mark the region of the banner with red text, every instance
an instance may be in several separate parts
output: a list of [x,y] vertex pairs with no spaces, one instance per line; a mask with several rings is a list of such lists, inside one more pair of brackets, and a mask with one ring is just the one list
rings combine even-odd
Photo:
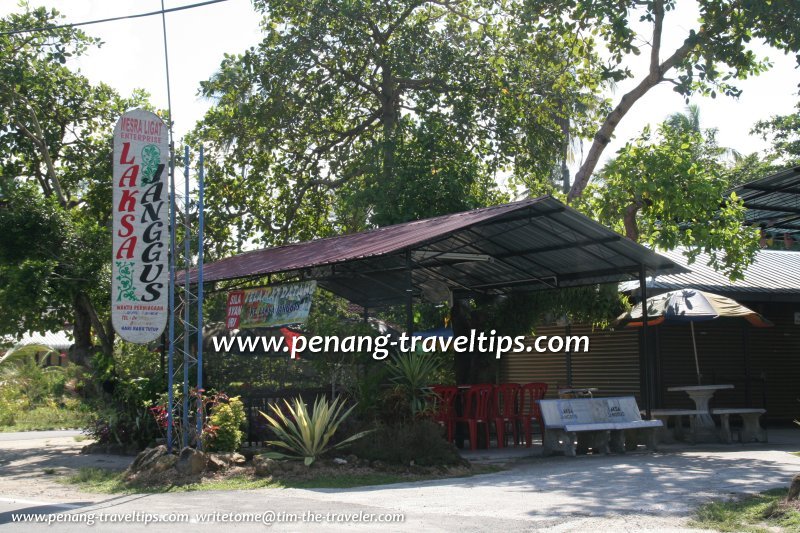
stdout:
[[114,131],[113,192],[112,318],[113,326],[122,339],[136,343],[146,343],[157,339],[163,331],[167,322],[169,281],[168,260],[169,232],[169,200],[168,181],[169,149],[167,127],[157,115],[148,111],[137,109],[125,113],[118,121]]
[[304,323],[307,319],[316,285],[316,280],[275,286],[232,291],[228,292],[226,325],[228,329],[244,329],[260,327],[273,327]]

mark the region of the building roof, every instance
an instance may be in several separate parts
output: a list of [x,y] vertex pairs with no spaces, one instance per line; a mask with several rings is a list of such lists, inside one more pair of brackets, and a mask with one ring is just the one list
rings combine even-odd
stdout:
[[733,189],[737,196],[743,199],[745,207],[747,207],[746,220],[748,224],[758,226],[768,233],[777,234],[791,234],[796,238],[800,232],[800,167],[794,167],[760,179],[744,184]]
[[[648,277],[647,283],[648,291],[656,291],[673,290],[688,287],[745,300],[772,301],[800,301],[800,252],[772,250],[758,250],[755,260],[745,271],[743,280],[732,282],[721,272],[716,271],[708,265],[710,258],[708,254],[701,253],[690,266],[683,247],[660,253],[674,262],[692,270],[684,273]],[[637,291],[639,286],[638,281],[620,284],[622,292]]]
[[[366,307],[376,307],[401,303],[406,300],[410,271],[414,295],[433,301],[444,301],[451,290],[485,293],[500,293],[519,290],[536,290],[621,281],[636,277],[642,265],[650,272],[682,270],[672,262],[606,228],[550,196],[546,196],[501,205],[394,225],[363,232],[248,252],[205,265],[204,280],[208,282],[289,274],[301,279],[316,279],[322,287]],[[196,282],[198,273],[192,269],[189,280]]]
[[9,345],[16,349],[25,346],[43,346],[58,351],[63,351],[68,349],[73,343],[71,333],[66,331],[58,331],[56,332],[48,331],[41,333],[36,332],[26,333],[20,337],[7,336],[0,338],[1,344]]

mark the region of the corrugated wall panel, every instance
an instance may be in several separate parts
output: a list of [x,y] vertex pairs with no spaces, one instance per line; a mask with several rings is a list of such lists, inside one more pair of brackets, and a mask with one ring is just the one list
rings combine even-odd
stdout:
[[[544,382],[548,384],[548,392],[547,397],[555,397],[557,388],[567,383],[567,366],[565,354],[561,353],[538,353],[534,351],[530,353],[512,353],[504,355],[501,361],[501,369],[500,376],[501,382],[509,382],[523,384],[529,382]],[[537,335],[565,335],[565,327],[541,327],[537,329]],[[525,341],[526,346],[533,346],[536,337],[528,337]]]
[[[602,396],[625,395],[639,395],[639,374],[638,333],[634,330],[613,331],[594,331],[588,326],[572,326],[569,330],[564,327],[543,327],[537,328],[536,334],[550,336],[556,335],[589,336],[589,351],[585,353],[573,353],[569,355],[571,359],[572,381],[571,385],[577,387],[595,387],[601,390],[597,393]],[[556,388],[568,385],[568,355],[562,352],[554,353],[510,353],[503,358],[501,366],[501,381],[522,383],[534,381],[542,381],[549,384],[548,396],[555,396]],[[533,345],[537,337],[526,338],[526,345]]]
[[[785,421],[800,417],[800,326],[794,324],[795,304],[771,303],[755,307],[776,324],[771,328],[753,328],[738,321],[717,320],[695,324],[699,364],[704,384],[733,384],[735,389],[719,391],[714,396],[712,407],[742,407],[747,405],[766,408],[769,419]],[[659,366],[661,377],[662,406],[679,408],[693,405],[684,392],[666,392],[669,386],[696,384],[695,366],[689,325],[664,325],[657,328]]]
[[[771,302],[762,304],[748,304],[776,324],[771,328],[754,328],[737,321],[717,320],[695,324],[699,364],[704,383],[733,384],[735,389],[719,391],[715,394],[712,407],[766,407],[769,420],[785,421],[800,418],[800,325],[794,324],[794,312],[800,312],[800,304]],[[593,331],[588,326],[571,326],[570,335],[590,335],[590,349],[588,353],[571,354],[572,385],[578,387],[597,387],[601,396],[635,394],[641,405],[639,381],[639,330]],[[692,408],[694,404],[684,392],[667,392],[667,387],[697,384],[690,325],[662,325],[651,328],[651,344],[657,363],[657,407]],[[542,381],[549,383],[551,391],[568,383],[567,356],[563,353],[521,353],[505,355],[501,364],[501,381],[517,382]],[[567,330],[563,327],[537,327],[537,335],[565,335]],[[532,345],[533,337],[525,342]]]
[[639,401],[640,385],[639,352],[639,332],[630,328],[617,331],[592,331],[590,327],[572,326],[570,335],[586,335],[590,338],[589,351],[585,353],[576,353],[572,355],[572,367],[573,387],[595,387],[599,389],[598,394],[604,396],[626,396],[635,395]]

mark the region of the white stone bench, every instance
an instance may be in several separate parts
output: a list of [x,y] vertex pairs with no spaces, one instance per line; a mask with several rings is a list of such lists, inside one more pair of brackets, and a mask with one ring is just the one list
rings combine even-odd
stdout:
[[[685,435],[683,429],[683,417],[688,415],[690,428],[689,439],[694,442],[697,431],[697,415],[701,414],[701,411],[688,409],[652,409],[651,414],[652,418],[663,422],[663,428],[658,431],[658,442],[671,442],[675,440],[685,440]],[[669,430],[669,419],[675,417],[675,423],[671,434]]]
[[617,452],[624,453],[626,446],[626,435],[643,434],[645,443],[651,451],[656,449],[656,441],[655,430],[663,426],[662,422],[658,420],[646,421],[642,419],[634,397],[617,397],[613,398],[585,398],[550,400],[539,400],[543,420],[544,434],[543,442],[545,456],[559,451],[568,456],[575,456],[577,452],[590,448],[601,453]]
[[724,442],[728,443],[732,442],[732,433],[730,425],[730,416],[735,415],[742,418],[743,426],[739,434],[739,439],[741,443],[754,442],[767,442],[767,431],[761,427],[759,419],[767,410],[758,408],[722,408],[720,409],[712,409],[711,414],[719,416],[721,421],[720,437]]

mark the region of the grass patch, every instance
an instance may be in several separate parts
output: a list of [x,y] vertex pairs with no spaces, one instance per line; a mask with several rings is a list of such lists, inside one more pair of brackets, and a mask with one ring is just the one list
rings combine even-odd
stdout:
[[789,505],[783,503],[787,493],[786,488],[770,490],[757,495],[738,500],[726,502],[714,502],[703,505],[696,512],[695,518],[690,525],[694,527],[711,529],[724,532],[747,532],[758,533],[778,530],[783,531],[800,531],[800,508],[797,504]]
[[800,457],[800,451],[796,452],[789,452],[793,455]]
[[[125,482],[122,472],[99,468],[82,468],[75,474],[58,479],[59,483],[76,486],[80,491],[96,493],[115,494],[181,492],[216,490],[247,490],[263,488],[351,488],[365,486],[420,481],[453,477],[445,475],[412,475],[397,473],[386,473],[378,472],[370,474],[343,473],[336,475],[326,474],[316,478],[300,480],[265,478],[259,478],[244,474],[231,475],[218,478],[204,478],[198,481],[179,485],[170,485],[144,486]],[[489,465],[475,465],[470,474],[464,477],[495,472],[503,469]]]
[[40,406],[29,410],[25,410],[15,414],[13,425],[8,425],[0,426],[0,432],[11,432],[45,430],[52,430],[68,428],[82,428],[87,426],[91,420],[92,416],[91,412],[87,411],[48,406]]

